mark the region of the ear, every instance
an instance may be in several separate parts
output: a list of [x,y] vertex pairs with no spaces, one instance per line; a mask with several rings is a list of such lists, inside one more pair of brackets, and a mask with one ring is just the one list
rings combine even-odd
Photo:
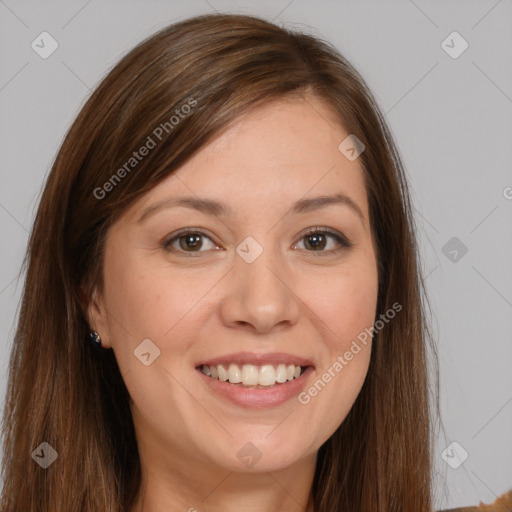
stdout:
[[90,296],[87,294],[85,286],[81,285],[79,291],[82,307],[88,323],[91,330],[97,332],[101,339],[101,344],[103,348],[112,348],[105,306],[103,297],[99,296],[95,287]]

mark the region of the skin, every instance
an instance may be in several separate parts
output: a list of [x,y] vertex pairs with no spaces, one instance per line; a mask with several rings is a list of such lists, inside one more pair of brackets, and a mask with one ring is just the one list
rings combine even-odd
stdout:
[[[316,366],[305,387],[306,391],[349,348],[360,332],[374,324],[378,287],[376,252],[369,222],[367,198],[359,159],[350,162],[337,148],[348,135],[322,100],[312,96],[269,102],[243,117],[173,174],[136,202],[107,232],[104,266],[104,294],[93,298],[88,308],[89,325],[101,335],[103,347],[113,349],[130,395],[143,475],[142,489],[133,512],[208,511],[312,511],[311,491],[318,449],[345,419],[362,387],[370,361],[371,341],[315,396],[303,405],[295,397],[278,407],[262,409],[239,408],[208,389],[194,368],[200,361],[239,351],[286,352],[310,359]],[[147,207],[164,198],[188,195],[226,202],[234,212],[233,217],[221,217],[182,207],[160,209],[140,223],[136,222]],[[360,207],[362,218],[346,204],[334,204],[308,213],[286,214],[293,203],[301,198],[344,193]],[[318,250],[305,230],[316,227],[333,229],[345,235],[353,246],[346,249],[329,235],[324,235]],[[253,237],[264,250],[254,262],[248,264],[235,250],[247,236]],[[206,233],[197,246],[185,238],[173,241],[174,253],[162,247],[181,228],[200,229]],[[133,352],[147,338],[159,348],[161,355],[146,367]],[[249,441],[261,452],[261,459],[249,469],[237,456],[237,451]]]

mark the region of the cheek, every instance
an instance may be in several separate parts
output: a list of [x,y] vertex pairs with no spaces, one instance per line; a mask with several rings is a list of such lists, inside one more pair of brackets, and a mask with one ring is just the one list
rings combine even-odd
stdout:
[[178,348],[180,340],[184,340],[182,331],[184,326],[194,322],[195,315],[199,313],[198,304],[214,283],[205,278],[204,272],[179,272],[162,263],[149,264],[150,258],[135,255],[131,257],[120,258],[120,253],[115,253],[105,267],[107,308],[110,319],[109,325],[113,336],[113,343],[118,345],[119,349],[124,348],[118,344],[127,345],[127,336],[130,340],[129,346],[133,345],[132,350],[143,340],[149,338],[159,345],[172,338],[173,348]]
[[345,419],[357,398],[366,377],[371,354],[371,328],[374,324],[378,289],[377,269],[369,258],[369,264],[353,266],[323,284],[322,293],[310,294],[308,306],[314,313],[315,323],[323,338],[324,350],[321,359],[321,367],[317,369],[315,379],[299,398],[299,402],[305,406],[312,430],[319,432],[318,438],[327,439]]
[[373,326],[375,319],[378,289],[378,280],[377,269],[373,259],[369,258],[367,263],[362,262],[357,265],[350,266],[333,275],[327,280],[322,281],[322,285],[312,288],[313,281],[309,282],[309,290],[313,289],[317,292],[308,294],[308,306],[321,320],[320,324],[323,325],[324,340],[331,348],[339,351],[350,345],[352,340],[367,328]]

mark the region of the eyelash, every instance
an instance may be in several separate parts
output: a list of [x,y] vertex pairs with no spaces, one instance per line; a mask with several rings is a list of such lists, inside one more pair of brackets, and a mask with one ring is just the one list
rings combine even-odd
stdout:
[[[315,227],[310,229],[302,235],[301,240],[314,234],[321,234],[328,235],[335,239],[340,246],[340,248],[334,249],[327,251],[306,251],[314,254],[315,255],[327,255],[336,253],[341,250],[350,248],[353,246],[344,235],[336,231],[326,228]],[[181,253],[186,256],[197,257],[196,254],[207,251],[185,251],[177,249],[171,247],[172,243],[178,240],[185,235],[195,234],[203,236],[215,243],[206,233],[199,229],[191,229],[187,228],[180,231],[170,238],[166,239],[162,244],[162,246],[167,252]]]

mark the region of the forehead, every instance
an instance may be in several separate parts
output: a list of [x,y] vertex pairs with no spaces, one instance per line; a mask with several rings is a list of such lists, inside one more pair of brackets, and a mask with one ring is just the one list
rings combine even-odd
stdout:
[[366,215],[367,207],[362,167],[359,160],[350,161],[337,149],[341,142],[349,135],[332,110],[322,101],[315,97],[309,96],[304,98],[289,98],[276,100],[257,107],[237,120],[224,132],[196,153],[189,161],[147,194],[138,204],[138,211],[150,203],[170,196],[191,195],[219,200],[230,205],[235,212],[252,211],[256,207],[279,205],[287,206],[304,197],[341,193],[351,196]]

